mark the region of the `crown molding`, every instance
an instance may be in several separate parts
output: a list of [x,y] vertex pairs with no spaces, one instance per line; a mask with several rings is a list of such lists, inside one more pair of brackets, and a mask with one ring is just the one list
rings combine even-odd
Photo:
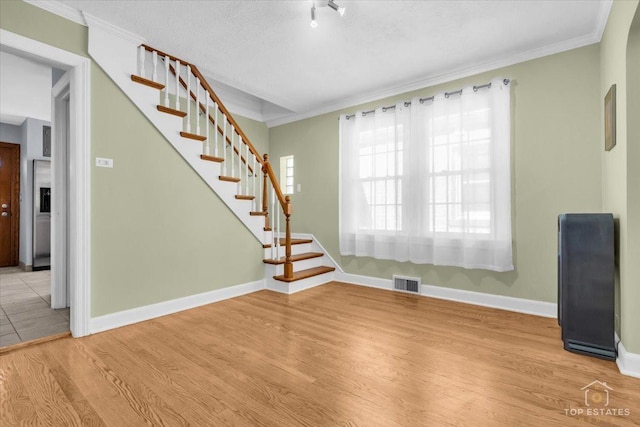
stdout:
[[265,122],[269,128],[282,125],[336,111],[387,98],[445,83],[535,59],[578,48],[600,42],[597,30],[590,34],[550,45],[509,56],[493,61],[470,67],[463,67],[450,72],[414,81],[404,83],[363,96],[356,96],[344,99],[338,102],[325,105],[306,112],[289,115]]
[[126,40],[136,45],[140,45],[146,41],[146,39],[136,34],[94,16],[86,12],[82,12],[88,27],[100,29],[121,39]]
[[54,0],[23,0],[24,2],[32,5],[71,21],[84,26],[88,26],[87,25],[81,12],[69,6]]
[[138,35],[97,17],[85,12],[77,10],[67,5],[54,0],[22,0],[25,2],[76,23],[87,27],[92,26],[102,29],[122,39],[125,39],[138,44],[144,43],[146,39]]

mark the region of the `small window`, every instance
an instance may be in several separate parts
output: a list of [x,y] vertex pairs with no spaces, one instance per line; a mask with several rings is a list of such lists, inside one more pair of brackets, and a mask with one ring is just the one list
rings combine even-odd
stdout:
[[288,156],[284,156],[280,158],[280,183],[283,193],[289,195],[294,193],[294,158],[293,154]]

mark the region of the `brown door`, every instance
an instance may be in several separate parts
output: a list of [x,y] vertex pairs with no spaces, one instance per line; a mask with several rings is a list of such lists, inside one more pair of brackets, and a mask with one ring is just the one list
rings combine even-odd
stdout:
[[18,256],[19,244],[19,209],[20,177],[19,169],[20,159],[20,145],[0,142],[0,267],[13,266],[18,265],[19,260]]

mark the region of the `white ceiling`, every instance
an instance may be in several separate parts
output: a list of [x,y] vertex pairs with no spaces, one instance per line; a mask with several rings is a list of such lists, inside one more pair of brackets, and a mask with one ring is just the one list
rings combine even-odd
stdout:
[[310,0],[280,1],[194,1],[190,0],[168,1],[149,0],[131,1],[61,0],[63,4],[86,12],[145,38],[148,44],[194,63],[209,77],[225,85],[228,92],[244,93],[245,106],[270,125],[282,123],[490,69],[597,42],[601,37],[612,1],[585,0],[421,1],[372,1],[334,0],[347,10],[343,18],[326,6],[317,9],[318,28],[310,28]]
[[51,121],[51,103],[52,67],[15,55],[0,49],[0,122],[19,126],[29,117],[46,121]]

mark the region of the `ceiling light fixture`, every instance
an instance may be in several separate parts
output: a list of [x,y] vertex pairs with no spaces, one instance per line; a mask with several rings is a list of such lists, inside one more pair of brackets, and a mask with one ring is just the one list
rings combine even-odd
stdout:
[[347,10],[343,7],[339,7],[333,0],[329,0],[328,2],[328,6],[332,8],[332,9],[336,11],[341,15],[339,16],[344,16],[345,10]]
[[317,1],[313,0],[311,10],[311,22],[310,24],[312,28],[317,28],[318,24],[316,17],[316,7],[323,7],[328,6],[340,14],[340,16],[344,16],[345,8],[338,5],[332,0],[327,0]]
[[316,28],[318,25],[315,14],[316,9],[315,4],[313,4],[311,10],[311,21],[310,25],[312,28]]

